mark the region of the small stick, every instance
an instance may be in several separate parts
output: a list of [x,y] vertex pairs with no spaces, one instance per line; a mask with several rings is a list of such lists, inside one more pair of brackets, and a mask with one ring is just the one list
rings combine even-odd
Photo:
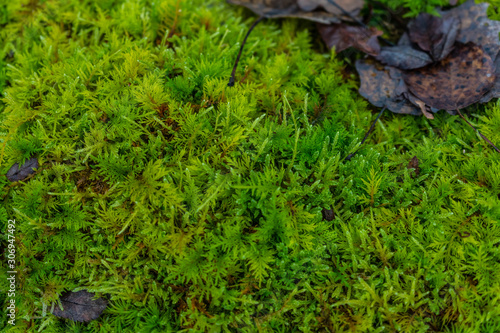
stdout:
[[500,153],[500,149],[497,147],[487,138],[478,130],[463,116],[459,109],[457,109],[457,111],[461,118],[471,127],[476,131],[477,131],[480,136],[489,144],[499,153]]
[[[350,18],[356,23],[366,29],[369,29],[369,27],[363,22],[347,11],[342,7],[332,0],[327,0],[328,2],[340,10],[342,13]],[[388,45],[390,46],[394,46],[394,43],[391,42],[382,37],[379,37],[380,39]]]
[[[380,112],[373,123],[363,139],[361,143],[362,146],[374,129],[376,123],[382,115],[386,109],[386,107],[384,107]],[[350,161],[355,154],[360,150],[358,149],[353,153],[348,155],[345,159],[346,160]]]
[[234,86],[235,82],[235,75],[240,59],[243,49],[246,43],[247,39],[252,31],[257,25],[259,23],[266,17],[262,16],[261,16],[254,22],[248,31],[243,41],[239,52],[232,71],[230,79],[228,85],[230,87]]

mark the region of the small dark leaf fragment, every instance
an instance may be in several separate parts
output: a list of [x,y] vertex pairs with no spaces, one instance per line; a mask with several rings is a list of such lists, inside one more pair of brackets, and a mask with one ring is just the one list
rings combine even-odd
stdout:
[[328,209],[324,209],[323,208],[322,213],[323,220],[327,221],[331,221],[335,218],[335,214],[333,210],[332,209],[326,210]]
[[28,160],[21,166],[19,166],[19,163],[15,163],[8,171],[6,175],[9,181],[13,182],[22,180],[26,178],[30,175],[34,173],[35,173],[35,169],[39,167],[38,159],[36,157],[32,157],[32,158]]
[[414,169],[414,173],[412,174],[412,178],[415,178],[419,176],[420,174],[419,160],[418,160],[417,156],[414,156],[409,163],[407,167],[407,169]]
[[97,319],[106,308],[108,302],[102,298],[93,300],[94,294],[84,290],[76,292],[68,292],[62,295],[60,298],[64,310],[61,310],[57,305],[52,312],[55,316],[81,322],[88,322]]
[[382,47],[380,54],[379,54],[376,59],[387,65],[399,68],[399,69],[408,70],[424,67],[428,65],[433,62],[430,56],[426,53],[415,49],[410,46],[394,46],[390,47]]

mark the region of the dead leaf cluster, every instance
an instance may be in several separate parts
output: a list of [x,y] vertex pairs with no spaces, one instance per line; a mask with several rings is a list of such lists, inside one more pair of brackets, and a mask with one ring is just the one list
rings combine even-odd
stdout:
[[461,109],[478,102],[484,103],[500,96],[500,71],[499,42],[500,22],[488,19],[487,15],[488,3],[475,4],[474,0],[470,0],[462,5],[447,11],[440,11],[441,17],[422,14],[408,24],[408,33],[403,35],[396,46],[381,47],[380,52],[372,57],[356,61],[356,67],[361,79],[360,94],[369,100],[374,106],[386,108],[395,113],[422,115],[432,119],[434,113],[442,109],[454,115]]

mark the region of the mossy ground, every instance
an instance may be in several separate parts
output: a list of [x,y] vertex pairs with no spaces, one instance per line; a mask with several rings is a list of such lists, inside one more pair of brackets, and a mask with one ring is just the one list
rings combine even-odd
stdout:
[[[356,148],[377,113],[358,93],[352,66],[323,47],[311,23],[295,20],[265,21],[250,36],[236,77],[241,81],[232,89],[226,86],[242,38],[255,17],[222,1],[120,1],[4,1],[0,9],[1,38],[0,87],[4,92],[1,107],[1,175],[15,163],[37,155],[41,166],[30,180],[13,184],[1,176],[0,228],[5,232],[8,219],[17,219],[17,326],[7,325],[5,311],[1,313],[0,327],[9,332],[500,332],[500,156],[459,118],[440,112],[434,120],[386,113],[367,142],[350,162],[343,159]],[[108,308],[98,320],[85,324],[59,319],[50,314],[50,307],[65,290],[88,289],[110,300]],[[466,110],[472,122],[495,143],[500,143],[500,107],[496,101]],[[7,307],[6,256],[0,278],[2,308]],[[421,161],[419,176],[406,168],[413,155]],[[334,220],[322,219],[323,209],[334,211]],[[2,254],[7,247],[6,236],[2,236]]]

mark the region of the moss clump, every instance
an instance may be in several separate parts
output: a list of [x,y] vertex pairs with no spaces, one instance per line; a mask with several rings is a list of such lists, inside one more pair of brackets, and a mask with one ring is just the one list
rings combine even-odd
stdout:
[[[242,83],[228,89],[227,82],[243,36],[254,18],[248,12],[217,1],[67,1],[6,2],[1,8],[0,85],[4,91],[1,109],[1,174],[5,174],[12,164],[37,156],[41,167],[29,181],[12,184],[0,176],[0,227],[6,231],[7,219],[17,219],[17,326],[9,326],[2,311],[1,329],[17,332],[257,332],[389,332],[495,332],[500,330],[498,291],[500,287],[500,156],[457,118],[441,112],[435,120],[388,114],[381,120],[368,144],[349,162],[343,159],[354,150],[376,114],[358,94],[352,71],[333,54],[318,53],[319,42],[311,24],[295,20],[267,21],[258,26],[250,37],[237,76]],[[48,310],[63,292],[80,288],[95,292],[111,300],[102,317],[86,325],[57,318]],[[483,109],[469,108],[474,123],[494,142],[500,142],[500,107],[492,102]],[[421,161],[418,177],[406,167],[414,155]],[[8,289],[4,269],[0,289]],[[334,212],[324,220],[322,210]],[[5,309],[8,295],[0,294]],[[1,236],[4,250],[7,236]]]

